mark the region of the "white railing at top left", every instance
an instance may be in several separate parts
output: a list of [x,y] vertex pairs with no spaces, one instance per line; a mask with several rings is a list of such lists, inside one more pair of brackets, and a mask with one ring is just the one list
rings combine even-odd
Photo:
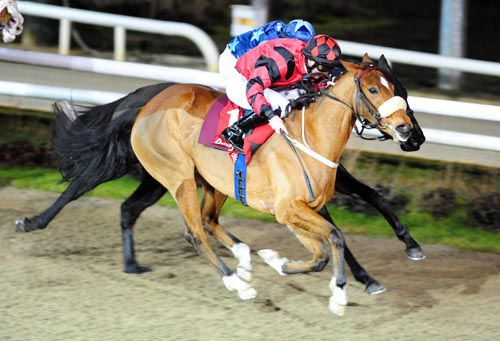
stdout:
[[225,88],[225,83],[223,77],[217,73],[207,71],[147,64],[128,62],[123,62],[106,59],[84,57],[78,56],[66,56],[43,52],[27,51],[16,49],[0,47],[0,60],[4,61],[42,66],[94,73],[138,78],[183,83],[196,83],[218,88]]
[[59,41],[59,54],[69,54],[71,35],[71,22],[76,22],[94,25],[110,27],[114,27],[114,58],[121,61],[125,60],[126,42],[126,30],[131,30],[166,35],[182,36],[192,41],[200,50],[207,64],[207,70],[212,71],[218,71],[218,62],[219,52],[215,44],[207,34],[196,26],[190,24],[141,18],[76,9],[37,3],[29,1],[18,1],[19,9],[21,14],[60,20]]

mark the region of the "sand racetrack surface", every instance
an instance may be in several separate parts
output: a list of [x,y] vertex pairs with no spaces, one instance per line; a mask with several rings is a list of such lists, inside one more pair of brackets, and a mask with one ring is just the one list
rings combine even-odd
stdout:
[[[466,252],[439,245],[424,245],[428,258],[419,262],[408,260],[398,239],[374,239],[358,236],[347,236],[348,243],[362,265],[389,290],[383,294],[371,297],[364,293],[364,286],[349,277],[347,314],[342,317],[332,315],[328,309],[330,265],[321,273],[282,277],[264,263],[254,252],[261,248],[272,248],[291,259],[307,259],[307,253],[284,226],[223,217],[221,224],[251,246],[254,265],[253,287],[258,291],[257,299],[250,301],[240,301],[236,293],[227,291],[215,271],[183,238],[183,223],[178,210],[155,206],[147,210],[138,221],[135,231],[137,257],[142,264],[153,268],[153,272],[143,275],[129,275],[122,272],[121,237],[118,221],[120,202],[95,198],[83,198],[67,206],[46,230],[28,234],[14,232],[14,220],[22,216],[37,214],[54,201],[58,194],[5,188],[0,188],[0,261],[2,272],[0,283],[0,340],[331,340],[500,340],[500,254]],[[224,248],[216,246],[216,251],[233,268],[236,263]]]

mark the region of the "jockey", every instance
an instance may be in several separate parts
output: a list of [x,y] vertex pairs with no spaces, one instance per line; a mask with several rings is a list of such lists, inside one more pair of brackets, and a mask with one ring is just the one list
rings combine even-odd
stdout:
[[[341,56],[340,48],[335,40],[327,35],[316,35],[306,43],[299,39],[287,38],[275,39],[264,42],[239,58],[236,65],[236,70],[241,74],[240,78],[244,78],[246,86],[245,94],[247,104],[242,107],[252,109],[253,113],[242,118],[222,132],[221,136],[237,150],[243,153],[243,135],[259,124],[268,122],[278,135],[282,131],[287,132],[282,120],[286,114],[286,107],[289,101],[277,92],[278,96],[264,96],[270,87],[289,87],[299,82],[305,74],[313,72],[328,72],[338,67]],[[228,84],[226,88],[230,89],[232,85]]]
[[[246,110],[252,110],[245,96],[247,81],[235,68],[238,59],[247,52],[265,42],[271,40],[281,38],[296,38],[306,42],[310,40],[316,33],[312,25],[307,21],[300,19],[294,19],[287,24],[278,20],[270,22],[262,27],[246,32],[232,39],[227,45],[219,59],[219,71],[226,81],[226,93],[228,97],[232,102]],[[269,96],[273,96],[274,91],[269,89]],[[267,92],[264,96],[268,96]]]

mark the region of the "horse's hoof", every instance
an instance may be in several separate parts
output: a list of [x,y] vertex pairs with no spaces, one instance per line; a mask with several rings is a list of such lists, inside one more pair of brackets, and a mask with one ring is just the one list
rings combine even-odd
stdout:
[[329,286],[332,292],[332,295],[329,300],[329,308],[332,313],[339,316],[343,316],[345,314],[345,310],[347,305],[347,298],[346,289],[345,285],[343,288],[337,286],[335,277],[332,277]]
[[237,291],[239,298],[243,300],[247,300],[255,298],[257,294],[256,290],[251,287],[249,283],[246,282],[239,277],[234,273],[231,275],[222,277],[223,282],[226,288],[230,291]]
[[153,270],[151,268],[140,265],[137,263],[133,263],[128,265],[125,267],[125,273],[134,274],[140,274],[150,272]]
[[386,291],[386,288],[376,281],[367,285],[364,291],[370,295],[375,295],[380,294]]
[[16,232],[26,233],[29,232],[33,231],[34,229],[31,225],[30,227],[31,220],[28,218],[26,216],[15,221],[15,228]]
[[250,287],[249,288],[239,291],[238,294],[239,298],[243,300],[248,300],[253,299],[257,296],[257,292],[254,288]]
[[333,299],[335,297],[330,297],[329,308],[330,312],[338,316],[344,316],[346,312],[346,307],[347,306],[336,303]]
[[419,246],[412,248],[408,248],[406,249],[407,257],[412,260],[424,260],[426,257],[425,253],[423,251],[420,246]]

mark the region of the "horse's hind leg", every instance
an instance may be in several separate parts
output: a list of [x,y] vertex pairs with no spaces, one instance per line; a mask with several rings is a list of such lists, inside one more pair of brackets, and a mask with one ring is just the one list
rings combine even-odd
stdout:
[[237,271],[237,275],[241,278],[249,282],[252,278],[252,266],[249,246],[230,233],[220,226],[218,220],[222,207],[227,199],[226,195],[216,190],[210,185],[207,182],[203,181],[203,195],[201,209],[202,221],[206,230],[218,241],[232,252],[234,256],[238,261]]
[[167,191],[163,186],[144,170],[142,180],[139,186],[134,192],[121,206],[121,217],[120,222],[122,234],[122,239],[124,263],[126,273],[142,273],[150,271],[152,270],[148,267],[142,266],[136,261],[135,256],[133,236],[133,227],[140,214],[148,207],[152,205],[160,199]]
[[294,261],[290,262],[287,258],[279,256],[278,252],[270,249],[262,249],[257,252],[260,257],[269,265],[275,269],[278,273],[282,275],[299,274],[311,272],[317,272],[322,271],[327,264],[329,260],[328,250],[325,245],[321,237],[289,225],[290,229],[305,248],[311,252],[312,258],[307,261]]
[[18,219],[15,223],[17,232],[29,232],[45,228],[50,222],[68,203],[77,199],[82,195],[96,186],[87,187],[83,188],[79,182],[70,182],[68,186],[54,203],[42,213],[34,217],[30,218],[25,217]]

